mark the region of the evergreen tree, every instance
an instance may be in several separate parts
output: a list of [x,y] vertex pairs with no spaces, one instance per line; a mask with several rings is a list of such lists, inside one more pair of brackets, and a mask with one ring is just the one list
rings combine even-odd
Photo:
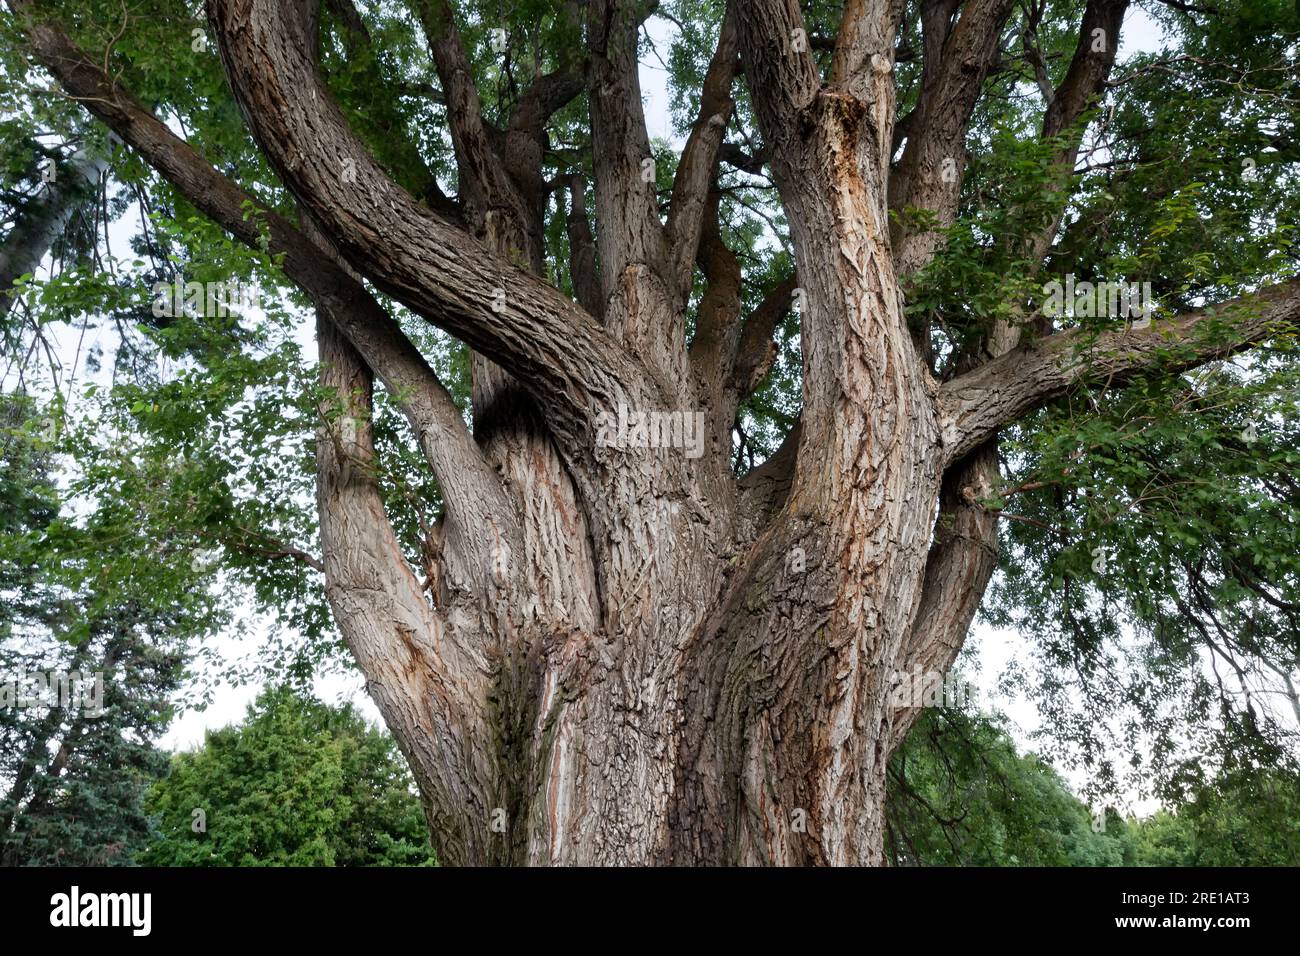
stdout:
[[146,806],[159,818],[161,837],[146,852],[143,863],[174,866],[407,866],[433,863],[421,809],[408,771],[389,736],[369,726],[351,706],[332,707],[285,687],[267,689],[249,709],[245,723],[209,733],[202,748],[174,756],[170,774],[154,786]]
[[0,401],[2,461],[0,481],[0,550],[7,556],[0,575],[0,862],[6,865],[110,865],[130,862],[150,833],[141,803],[147,785],[166,770],[166,756],[151,743],[170,721],[170,701],[183,676],[183,654],[166,640],[180,621],[178,609],[140,602],[130,588],[106,587],[84,572],[86,560],[51,561],[56,552],[68,556],[68,528],[58,529],[63,503],[53,481],[53,453],[47,438],[51,419],[40,417],[26,398],[9,394]]

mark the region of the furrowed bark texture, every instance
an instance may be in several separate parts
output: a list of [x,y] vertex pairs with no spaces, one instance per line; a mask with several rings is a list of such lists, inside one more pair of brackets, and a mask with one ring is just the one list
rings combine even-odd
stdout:
[[[647,4],[614,0],[560,4],[583,44],[554,72],[536,77],[498,126],[485,119],[450,3],[411,0],[437,71],[459,173],[455,202],[426,182],[422,203],[393,181],[352,132],[316,71],[316,12],[310,0],[210,0],[209,17],[233,92],[261,149],[300,205],[300,223],[266,213],[271,250],[315,305],[325,395],[318,446],[318,495],[326,593],[340,629],[417,778],[438,855],[447,864],[882,864],[886,762],[918,713],[890,702],[901,674],[950,668],[997,561],[996,517],[980,504],[998,489],[997,431],[1083,381],[1122,381],[1153,367],[1181,367],[1251,346],[1300,313],[1294,282],[1229,305],[1086,341],[1069,332],[1020,343],[1019,326],[1005,322],[961,359],[961,374],[941,384],[931,371],[931,345],[904,318],[905,281],[939,249],[938,233],[890,223],[890,209],[921,208],[942,226],[956,218],[966,128],[1013,5],[1003,0],[928,0],[920,5],[925,57],[921,103],[896,131],[893,56],[905,5],[897,0],[848,1],[824,77],[795,0],[747,0],[729,5],[705,79],[701,104],[668,191],[658,193],[638,82],[637,43]],[[241,242],[263,239],[243,210],[252,197],[158,121],[33,0],[8,0],[26,24],[31,54],[99,119]],[[797,270],[745,316],[742,268],[719,220],[719,160],[770,171],[790,226]],[[410,567],[385,514],[369,421],[375,381],[395,394],[445,498],[420,568]],[[802,415],[776,455],[738,481],[730,464],[737,409],[773,366],[773,330],[797,303],[804,361]],[[367,283],[473,348],[474,430]],[[1072,128],[1106,82],[1117,38],[1100,55],[1083,39],[1061,86],[1050,93],[1044,135]],[[545,182],[546,117],[581,94],[591,114],[593,165]],[[542,280],[547,196],[558,189],[576,302]],[[723,144],[742,73],[764,141],[755,157]],[[1117,31],[1125,3],[1092,0],[1079,26]],[[369,40],[350,5],[330,5],[352,44]],[[705,282],[692,340],[684,326],[697,269]],[[1057,171],[1066,178],[1078,146],[1065,143]],[[1040,257],[1051,244],[1059,218],[1029,252]]]

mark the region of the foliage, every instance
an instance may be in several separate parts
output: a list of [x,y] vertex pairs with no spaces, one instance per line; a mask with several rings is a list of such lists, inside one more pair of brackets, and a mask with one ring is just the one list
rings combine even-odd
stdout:
[[887,844],[894,865],[1071,866],[1112,866],[1124,863],[1126,844],[1125,836],[1112,836],[1112,828],[1094,833],[1090,811],[1068,790],[1058,774],[1036,754],[1019,755],[1006,730],[997,721],[953,709],[931,709],[923,717],[891,760]]
[[950,708],[928,710],[891,761],[887,845],[893,866],[1294,866],[1300,863],[1300,777],[1273,770],[1219,777],[1202,783],[1188,799],[1144,817],[1123,816],[1112,805],[1093,811],[1070,792],[1058,773],[1037,754],[1019,752],[1001,719]]
[[[186,635],[204,627],[194,615],[206,616],[206,602],[135,579],[118,580],[95,560],[101,543],[119,533],[110,507],[91,514],[83,524],[69,522],[70,502],[55,485],[52,441],[56,423],[23,395],[0,395],[0,552],[7,556],[0,568],[0,682],[7,697],[0,706],[0,860],[7,865],[118,865],[131,862],[149,837],[150,827],[141,805],[146,786],[165,771],[166,756],[151,743],[166,728],[183,674]],[[30,682],[35,675],[54,675],[54,689],[47,692]],[[73,683],[60,699],[59,680]],[[99,691],[93,688],[95,674],[103,681]]]
[[287,686],[267,689],[249,709],[245,723],[209,733],[202,748],[174,756],[169,775],[154,786],[145,805],[157,817],[160,836],[141,859],[149,865],[204,866],[408,866],[433,864],[421,811],[407,771],[390,737],[372,728],[348,705],[332,707],[307,697]]
[[1175,812],[1162,811],[1138,823],[1130,822],[1136,865],[1237,866],[1300,866],[1300,780],[1271,770],[1252,775],[1232,777],[1201,786],[1190,800],[1176,807]]

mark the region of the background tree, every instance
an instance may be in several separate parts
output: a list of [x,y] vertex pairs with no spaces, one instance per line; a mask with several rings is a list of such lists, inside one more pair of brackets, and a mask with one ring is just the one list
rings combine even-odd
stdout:
[[1245,865],[1266,866],[1296,866],[1300,861],[1300,817],[1296,803],[1300,788],[1295,777],[1270,772],[1256,776],[1235,775],[1198,784],[1196,790],[1172,811],[1163,810],[1149,818],[1129,824],[1135,845],[1135,859],[1139,865],[1227,866]]
[[892,866],[1294,866],[1300,859],[1300,815],[1295,804],[1300,782],[1275,770],[1259,775],[1197,779],[1196,789],[1166,808],[1142,817],[1097,803],[1094,810],[1080,801],[1038,754],[1020,754],[999,720],[954,708],[928,710],[891,760],[886,849]]
[[[129,357],[167,357],[175,370],[134,370],[103,402],[151,460],[193,451],[187,494],[157,496],[146,519],[222,545],[224,572],[308,639],[285,653],[301,673],[329,647],[318,589],[416,778],[439,858],[449,863],[883,863],[889,762],[923,708],[890,704],[901,674],[948,670],[1001,560],[1004,576],[988,609],[1039,637],[1031,678],[1064,758],[1092,767],[1100,787],[1122,784],[1098,738],[1119,739],[1145,785],[1172,788],[1197,767],[1255,773],[1294,762],[1297,578],[1294,403],[1296,12],[1292,3],[1143,4],[1169,28],[1169,49],[1116,64],[1128,1],[980,0],[678,2],[671,70],[684,145],[650,142],[639,82],[641,28],[656,6],[627,0],[490,3],[213,0],[206,9],[9,0],[6,110],[34,132],[78,103],[130,149],[99,142],[144,215],[133,261],[83,269],[30,292],[42,309],[117,320]],[[248,279],[296,287],[263,315],[142,315],[142,287],[175,274],[193,281]],[[1152,320],[1045,307],[1045,281],[1150,282],[1159,302]],[[619,432],[629,413],[701,413],[706,441],[698,458]],[[297,353],[293,319],[304,305],[316,313],[319,385]],[[314,429],[319,534],[301,506],[309,429]],[[36,63],[59,85],[28,82]],[[468,376],[469,409],[451,396]]]
[[[1122,819],[1110,812],[1102,826],[1095,825],[1092,811],[1072,794],[1055,771],[1034,754],[1020,755],[1006,731],[994,720],[952,709],[933,710],[924,715],[891,760],[886,852],[892,865],[953,866],[1105,866],[1134,865],[1129,833]],[[1185,861],[1176,855],[1164,865],[1181,865]]]
[[408,772],[390,737],[368,726],[350,705],[331,707],[286,687],[267,689],[249,709],[245,723],[209,733],[202,748],[174,756],[169,774],[152,787],[146,806],[159,820],[160,833],[141,860],[144,864],[171,866],[405,866],[433,864],[421,810]]
[[[5,689],[0,711],[0,865],[118,865],[131,863],[152,832],[141,803],[148,785],[166,769],[166,755],[152,743],[170,723],[173,699],[182,680],[187,616],[207,603],[158,589],[113,579],[109,569],[95,564],[102,543],[121,536],[108,508],[77,529],[66,523],[67,500],[53,481],[54,420],[24,395],[0,395],[2,466],[0,473],[0,550],[7,557],[0,578],[0,683]],[[71,680],[70,689],[59,696],[59,682]],[[34,686],[34,676],[42,675],[48,683]]]

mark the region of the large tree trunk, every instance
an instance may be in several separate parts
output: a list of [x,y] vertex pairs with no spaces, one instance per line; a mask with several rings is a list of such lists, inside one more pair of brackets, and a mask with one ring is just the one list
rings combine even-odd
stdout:
[[[919,267],[939,243],[933,233],[891,235],[888,217],[894,116],[893,49],[902,3],[847,3],[828,84],[808,51],[791,43],[803,20],[793,0],[765,0],[732,6],[705,84],[700,116],[678,166],[666,225],[642,166],[650,154],[637,79],[638,5],[605,0],[588,4],[586,84],[592,113],[600,285],[582,292],[586,311],[536,280],[538,210],[519,151],[493,152],[446,5],[434,2],[424,22],[447,91],[469,227],[479,247],[394,185],[350,133],[311,70],[308,1],[219,0],[210,10],[229,78],[262,150],[347,261],[387,293],[465,340],[479,353],[476,433],[506,512],[494,511],[506,560],[451,569],[461,588],[439,592],[423,624],[400,562],[391,556],[361,583],[330,563],[328,552],[355,553],[378,533],[322,501],[331,603],[367,674],[407,685],[375,694],[418,774],[438,849],[448,861],[550,864],[881,864],[886,763],[917,711],[891,705],[900,671],[950,666],[993,568],[993,524],[977,503],[997,475],[990,442],[1007,413],[1081,377],[1063,357],[1068,335],[1028,359],[1038,377],[982,378],[980,368],[941,389],[907,326],[897,266]],[[728,430],[759,359],[746,354],[726,249],[718,249],[710,190],[739,52],[789,224],[799,269],[804,369],[802,425],[762,474],[739,484],[730,476]],[[975,0],[953,30],[933,84],[943,95],[903,187],[951,221],[957,205],[924,157],[958,146],[975,99],[958,92],[993,63],[1007,0]],[[693,413],[706,413],[704,452],[610,446],[607,431],[626,413]],[[695,342],[686,348],[685,306],[697,257],[712,282]],[[308,154],[352,164],[363,173],[349,186]],[[379,646],[411,651],[402,667],[366,663]],[[1122,339],[1135,369],[1155,341]],[[445,530],[476,537],[450,505]],[[384,357],[357,345],[363,361],[383,376]],[[540,136],[525,110],[509,132]],[[464,483],[429,455],[441,483]],[[532,407],[501,402],[516,386]],[[584,235],[576,203],[569,234]]]
[[[863,130],[867,115],[844,97],[824,95],[809,106],[816,123],[780,174],[802,183],[792,200],[797,222],[838,222],[834,231],[796,229],[806,307],[805,347],[810,356],[797,472],[787,498],[755,541],[744,534],[739,495],[718,494],[728,449],[716,446],[695,460],[679,449],[585,447],[584,458],[609,477],[582,505],[593,515],[600,577],[595,624],[526,613],[533,596],[584,567],[570,556],[530,572],[501,598],[489,630],[453,643],[495,648],[487,663],[483,727],[456,730],[482,741],[429,741],[430,721],[388,718],[414,761],[433,760],[420,779],[435,780],[449,748],[490,765],[491,779],[457,797],[440,784],[425,791],[434,821],[460,817],[438,833],[443,852],[460,861],[555,863],[880,863],[885,769],[895,719],[887,700],[920,600],[942,460],[935,401],[903,320],[879,200],[882,168]],[[653,352],[683,315],[653,298],[631,316],[625,290],[612,284],[606,294],[623,321],[621,335]],[[327,496],[321,500],[323,529],[347,526],[346,537],[327,539],[327,555],[373,550],[371,526],[346,517]],[[342,570],[332,573],[331,598],[345,633],[358,616],[372,629],[383,610],[355,605]],[[661,384],[634,411],[700,409],[708,397]],[[555,553],[546,529],[524,519],[517,527],[526,555]],[[394,613],[387,625],[400,634],[413,615]],[[518,513],[531,514],[525,494],[512,487]],[[495,457],[508,463],[519,451],[496,445]],[[436,650],[442,638],[431,633],[415,637]],[[401,697],[427,697],[417,682]],[[729,417],[705,429],[725,433]]]

